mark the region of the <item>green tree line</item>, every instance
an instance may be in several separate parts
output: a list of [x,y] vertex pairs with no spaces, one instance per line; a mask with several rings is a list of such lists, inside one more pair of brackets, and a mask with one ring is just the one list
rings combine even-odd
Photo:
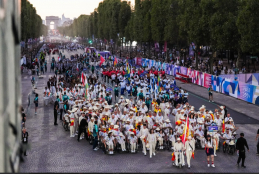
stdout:
[[72,36],[80,36],[90,38],[94,35],[95,38],[118,41],[124,36],[127,41],[147,42],[151,43],[158,42],[162,46],[166,40],[169,46],[178,46],[178,48],[187,48],[192,41],[196,46],[195,52],[197,53],[199,48],[203,45],[210,46],[212,52],[223,49],[238,52],[238,58],[240,58],[242,53],[259,54],[259,48],[258,46],[259,40],[257,29],[259,26],[259,17],[258,13],[259,5],[259,0],[135,0],[135,5],[133,9],[128,1],[115,0],[104,0],[89,16],[83,15],[78,18],[71,26],[63,28],[62,34]]
[[27,0],[21,0],[21,37],[22,41],[26,41],[26,42],[31,38],[37,38],[42,35],[47,35],[47,26],[44,25],[43,26],[41,17],[37,14],[35,7]]

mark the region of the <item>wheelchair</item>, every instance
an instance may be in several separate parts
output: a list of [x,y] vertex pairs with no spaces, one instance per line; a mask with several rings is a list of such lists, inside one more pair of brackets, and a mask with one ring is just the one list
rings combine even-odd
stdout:
[[226,153],[233,155],[236,150],[235,145],[235,139],[229,139],[229,143],[227,145],[226,141],[223,145],[223,152]]
[[181,153],[178,153],[178,166],[176,166],[175,162],[173,162],[173,165],[177,167],[180,168],[184,167],[183,166],[182,159],[182,155],[183,151],[180,150],[179,152]]
[[172,143],[170,140],[166,140],[165,143],[165,150],[167,150],[171,152],[175,151],[174,150],[174,146],[173,148]]

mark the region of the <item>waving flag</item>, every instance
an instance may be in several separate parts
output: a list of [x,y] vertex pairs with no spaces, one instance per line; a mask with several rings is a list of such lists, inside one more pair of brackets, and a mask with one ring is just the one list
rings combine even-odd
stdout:
[[222,133],[226,132],[225,131],[225,121],[223,119],[222,126]]
[[182,137],[182,141],[184,145],[186,141],[186,140],[189,135],[189,118],[187,115],[187,119],[186,124],[184,129],[184,133]]
[[194,151],[192,154],[192,158],[194,159]]
[[212,114],[210,114],[213,120],[214,120],[214,115]]
[[85,85],[85,80],[84,82],[85,78],[83,73],[82,71],[81,78],[81,82],[83,85],[84,87]]
[[175,155],[173,151],[172,155],[172,159],[170,160],[175,161]]
[[101,55],[100,58],[100,67],[103,63],[104,61],[105,63],[105,60]]
[[158,82],[157,80],[158,91],[161,92],[160,83],[160,75],[158,75]]
[[116,66],[118,62],[117,58],[115,56],[114,61],[114,66]]

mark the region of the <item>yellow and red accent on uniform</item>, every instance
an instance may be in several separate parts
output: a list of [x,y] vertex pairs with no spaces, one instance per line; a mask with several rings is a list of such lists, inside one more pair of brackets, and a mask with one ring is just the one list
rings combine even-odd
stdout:
[[130,129],[129,131],[133,132],[136,136],[136,130],[134,129]]
[[182,123],[181,120],[177,120],[179,121],[176,121],[176,125],[180,125]]
[[71,120],[70,126],[74,126],[74,118],[69,119]]

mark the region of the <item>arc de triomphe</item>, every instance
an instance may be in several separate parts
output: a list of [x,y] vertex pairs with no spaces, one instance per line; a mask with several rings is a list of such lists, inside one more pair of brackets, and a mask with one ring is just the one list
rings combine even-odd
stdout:
[[53,22],[54,22],[54,29],[58,29],[57,28],[59,21],[59,17],[55,16],[46,16],[46,24],[50,30],[50,23]]

